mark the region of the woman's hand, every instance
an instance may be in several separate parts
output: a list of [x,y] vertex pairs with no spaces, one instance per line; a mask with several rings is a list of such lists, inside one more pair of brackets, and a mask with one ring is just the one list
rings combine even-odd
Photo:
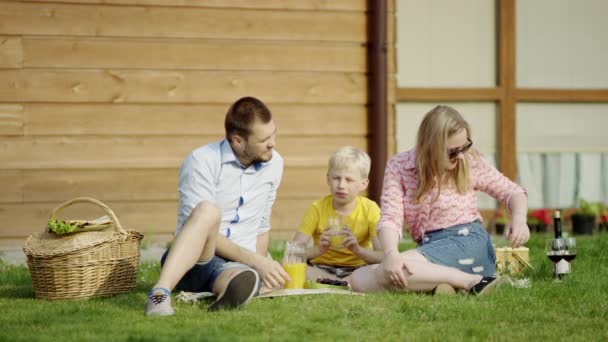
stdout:
[[388,251],[383,260],[382,264],[384,275],[389,282],[395,287],[404,289],[408,286],[407,280],[405,275],[405,271],[408,271],[410,273],[407,265],[404,259],[397,250],[392,251]]
[[511,224],[506,233],[506,237],[511,244],[515,248],[519,247],[527,242],[530,236],[530,231],[526,221],[526,217],[516,217],[512,219]]
[[507,204],[510,206],[511,216],[510,214],[511,223],[506,232],[505,236],[514,248],[516,248],[522,245],[528,241],[530,234],[529,228],[526,221],[527,215],[527,196],[524,192],[513,194]]

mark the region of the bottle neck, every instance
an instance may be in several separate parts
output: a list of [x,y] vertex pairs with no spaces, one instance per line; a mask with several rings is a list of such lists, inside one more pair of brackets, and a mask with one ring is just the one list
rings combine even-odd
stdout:
[[557,217],[555,218],[554,219],[554,231],[555,237],[556,239],[561,238],[562,238],[561,219],[562,218]]

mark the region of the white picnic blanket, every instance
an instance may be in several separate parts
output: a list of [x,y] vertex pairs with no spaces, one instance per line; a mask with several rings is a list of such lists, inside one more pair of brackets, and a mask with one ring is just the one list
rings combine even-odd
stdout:
[[[264,292],[254,298],[268,298],[285,296],[330,294],[347,295],[364,295],[363,293],[355,292],[351,290],[343,289],[321,288],[317,289],[278,289]],[[201,299],[215,296],[212,292],[187,292],[181,291],[175,297],[177,301],[196,304]]]

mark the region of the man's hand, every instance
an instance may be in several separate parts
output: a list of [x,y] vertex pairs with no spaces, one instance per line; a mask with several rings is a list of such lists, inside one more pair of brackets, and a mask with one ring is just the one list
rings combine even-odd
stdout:
[[530,234],[529,227],[527,226],[526,217],[516,217],[511,220],[511,224],[506,233],[506,237],[513,247],[515,248],[519,247],[528,241]]
[[411,275],[411,273],[405,261],[401,256],[399,252],[395,250],[396,251],[391,251],[386,254],[383,261],[381,265],[383,268],[384,274],[388,281],[395,287],[405,289],[408,283],[405,275],[405,271],[408,271]]
[[254,267],[261,277],[263,283],[265,287],[269,288],[281,288],[288,282],[292,280],[280,264],[276,261],[269,258],[261,257]]

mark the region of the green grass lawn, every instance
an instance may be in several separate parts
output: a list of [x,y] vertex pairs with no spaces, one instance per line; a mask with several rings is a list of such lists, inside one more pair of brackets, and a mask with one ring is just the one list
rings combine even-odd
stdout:
[[182,303],[175,304],[176,316],[145,318],[143,311],[147,292],[158,277],[159,267],[157,263],[145,264],[141,267],[136,291],[108,298],[74,301],[51,301],[35,299],[27,267],[8,265],[0,261],[0,341],[185,341],[286,340],[290,341],[373,340],[392,341],[427,340],[506,340],[517,341],[540,340],[560,340],[569,341],[608,340],[608,234],[590,237],[578,237],[578,257],[573,263],[573,273],[562,283],[553,282],[549,262],[544,255],[544,240],[548,235],[533,236],[529,243],[531,261],[535,268],[523,275],[531,280],[531,288],[504,287],[489,296],[473,297],[462,295],[436,296],[408,293],[390,293],[359,296],[325,295],[282,297],[270,299],[255,299],[242,310],[212,313],[205,312],[209,300],[195,305]]

